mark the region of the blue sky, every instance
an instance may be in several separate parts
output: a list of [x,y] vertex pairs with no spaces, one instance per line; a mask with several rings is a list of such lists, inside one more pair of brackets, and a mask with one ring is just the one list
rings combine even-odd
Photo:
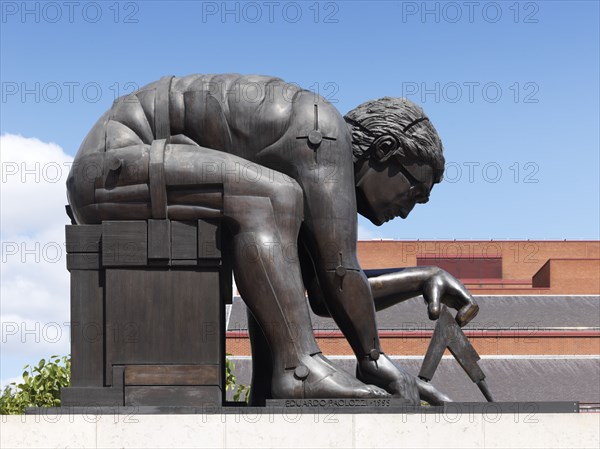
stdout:
[[[361,219],[361,225],[375,236],[398,238],[598,238],[599,228],[599,109],[598,2],[477,2],[471,7],[463,2],[274,2],[229,3],[224,8],[221,2],[157,2],[81,3],[72,9],[58,1],[58,8],[28,3],[31,13],[25,15],[20,2],[3,2],[1,78],[3,83],[1,131],[56,142],[71,156],[99,115],[110,106],[116,92],[124,93],[166,74],[238,72],[272,74],[319,91],[333,100],[343,114],[364,100],[386,95],[405,96],[421,104],[432,119],[443,140],[449,165],[447,182],[435,187],[430,204],[416,207],[408,220],[397,220],[377,229]],[[31,93],[22,98],[25,88],[39,93],[39,100]]]
[[[3,2],[0,34],[2,98],[0,105],[0,134],[23,136],[3,140],[3,203],[13,198],[12,206],[2,208],[2,242],[44,242],[51,237],[61,242],[64,198],[62,184],[38,182],[42,194],[21,194],[30,187],[28,179],[16,186],[5,182],[7,166],[37,155],[62,164],[75,154],[85,134],[116,97],[167,74],[239,72],[275,75],[317,91],[333,101],[343,114],[363,101],[384,96],[404,96],[422,105],[444,141],[447,164],[446,180],[434,188],[428,205],[418,205],[406,220],[397,219],[379,228],[360,218],[360,236],[366,238],[425,239],[429,238],[484,239],[598,239],[600,230],[599,165],[599,2],[527,2],[241,2],[119,2]],[[68,321],[68,286],[64,264],[54,264],[45,279],[38,276],[49,256],[39,262],[8,258],[3,246],[3,289],[14,294],[28,282],[38,286],[42,315],[22,297],[17,308],[7,297],[2,300],[3,322],[29,320],[42,323]],[[21,366],[43,350],[29,350],[32,337],[3,329],[2,380],[19,375]],[[58,312],[47,304],[60,296]],[[42,280],[61,283],[44,290]],[[68,352],[67,341],[56,352]]]
[[[404,95],[420,103],[431,117],[444,142],[450,167],[448,181],[435,188],[430,204],[416,208],[411,217],[376,228],[360,221],[375,236],[398,238],[597,238],[599,233],[598,158],[598,80],[598,2],[479,2],[472,7],[462,2],[280,2],[270,7],[268,2],[229,2],[162,2],[82,3],[72,9],[57,1],[60,8],[29,2],[30,13],[25,15],[20,2],[15,13],[5,2],[2,29],[2,131],[56,143],[72,155],[97,117],[108,108],[117,91],[124,93],[166,74],[238,72],[272,74],[317,90],[334,100],[342,113],[369,98]],[[33,93],[22,97],[25,88],[39,92],[39,104]]]

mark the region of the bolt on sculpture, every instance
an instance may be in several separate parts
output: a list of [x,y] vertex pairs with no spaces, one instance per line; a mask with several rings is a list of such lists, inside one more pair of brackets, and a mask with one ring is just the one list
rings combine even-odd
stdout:
[[[362,104],[344,116],[320,96],[274,77],[228,74],[166,77],[116,101],[91,130],[79,150],[67,182],[69,202],[77,224],[93,224],[108,220],[172,219],[177,220],[220,219],[232,235],[233,269],[238,288],[249,310],[248,316],[253,358],[252,403],[262,403],[267,398],[364,398],[394,395],[417,405],[420,397],[435,405],[449,399],[425,380],[411,376],[382,353],[374,312],[420,294],[426,299],[430,319],[438,318],[443,303],[459,311],[455,319],[461,326],[469,322],[479,309],[461,282],[436,267],[418,267],[367,279],[356,258],[357,212],[379,225],[399,215],[405,219],[416,204],[427,202],[432,186],[441,181],[444,165],[441,139],[421,108],[407,100],[387,97]],[[305,290],[314,313],[332,317],[347,338],[357,358],[356,377],[340,370],[322,355],[312,331]]]

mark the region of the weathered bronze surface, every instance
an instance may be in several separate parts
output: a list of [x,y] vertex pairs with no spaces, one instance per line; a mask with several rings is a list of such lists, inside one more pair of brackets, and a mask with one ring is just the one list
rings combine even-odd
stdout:
[[[170,262],[196,260],[204,249],[193,223],[220,222],[229,236],[236,284],[250,311],[249,324],[253,356],[252,404],[260,404],[270,398],[376,398],[394,395],[417,405],[420,396],[433,404],[449,400],[429,384],[408,374],[381,351],[374,311],[422,294],[427,302],[429,318],[438,319],[442,303],[458,310],[457,322],[464,326],[479,309],[461,282],[437,268],[419,267],[367,280],[356,258],[357,212],[379,225],[399,215],[405,219],[416,204],[427,202],[432,186],[441,181],[444,165],[441,140],[423,110],[407,100],[387,97],[360,105],[343,117],[329,102],[314,93],[272,77],[226,74],[166,77],[116,101],[91,130],[79,150],[67,182],[69,202],[77,224],[98,224],[108,221],[132,220],[147,221],[148,247],[139,246],[140,235],[132,228],[128,238],[133,248],[132,263],[169,257]],[[314,337],[305,298],[305,289],[314,312],[333,317],[354,350],[358,362],[356,377],[337,368],[322,355]],[[170,231],[170,243],[151,236]],[[141,389],[130,392],[136,399],[152,393]],[[117,277],[125,289],[126,279]]]

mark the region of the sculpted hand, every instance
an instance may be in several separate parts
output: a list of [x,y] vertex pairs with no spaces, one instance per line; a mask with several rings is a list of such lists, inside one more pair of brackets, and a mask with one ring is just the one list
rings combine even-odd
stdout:
[[457,279],[446,271],[439,269],[429,279],[424,282],[422,294],[428,305],[428,314],[430,319],[435,320],[439,318],[442,303],[457,310],[456,321],[462,327],[472,320],[476,316],[479,311],[479,307],[474,300],[472,296],[462,283]]

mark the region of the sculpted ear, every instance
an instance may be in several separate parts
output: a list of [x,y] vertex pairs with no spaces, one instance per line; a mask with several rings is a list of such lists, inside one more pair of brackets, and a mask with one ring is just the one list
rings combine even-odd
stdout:
[[394,136],[390,134],[387,134],[376,138],[372,145],[373,153],[376,159],[380,161],[384,161],[394,154],[401,156],[403,155],[397,152],[400,145],[398,139]]

